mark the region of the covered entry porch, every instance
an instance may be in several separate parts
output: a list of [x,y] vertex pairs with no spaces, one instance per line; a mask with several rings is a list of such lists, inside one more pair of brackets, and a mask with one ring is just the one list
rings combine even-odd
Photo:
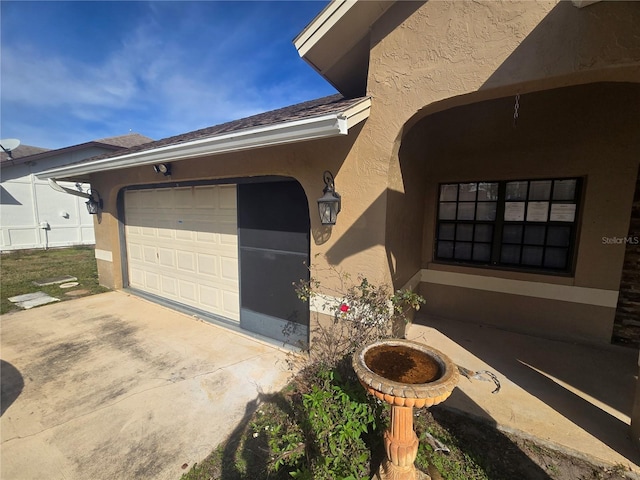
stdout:
[[[640,102],[640,85],[629,83],[595,83],[540,91],[476,102],[431,113],[422,112],[408,123],[399,151],[399,168],[404,184],[404,194],[389,193],[387,205],[387,253],[394,261],[395,285],[416,284],[427,300],[426,312],[437,317],[476,322],[545,337],[593,343],[611,342],[626,245],[612,245],[602,238],[628,235],[639,163],[633,145],[640,144],[638,119],[627,104]],[[418,272],[410,279],[407,275],[416,257],[421,259]]]

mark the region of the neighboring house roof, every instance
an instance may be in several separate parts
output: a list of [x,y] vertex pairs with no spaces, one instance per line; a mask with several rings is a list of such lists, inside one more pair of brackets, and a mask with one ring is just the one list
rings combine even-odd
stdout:
[[136,133],[132,133],[124,135],[101,139],[63,148],[50,150],[37,147],[27,147],[33,152],[17,157],[15,152],[18,152],[22,147],[21,145],[12,152],[13,160],[10,159],[3,151],[0,163],[0,167],[6,167],[37,160],[69,153],[88,148],[95,147],[99,147],[111,150],[120,150],[154,141],[152,139]]
[[[11,157],[14,161],[20,159],[20,158],[29,156],[48,151],[49,149],[33,146],[20,144],[18,147],[11,151]],[[2,150],[0,153],[0,163],[10,159],[9,155]]]
[[38,178],[67,178],[80,176],[96,172],[191,158],[314,139],[348,134],[348,129],[367,118],[371,104],[369,97],[347,99],[338,94],[263,113],[245,118],[133,147],[125,151],[109,153],[60,167],[47,170],[38,174]]

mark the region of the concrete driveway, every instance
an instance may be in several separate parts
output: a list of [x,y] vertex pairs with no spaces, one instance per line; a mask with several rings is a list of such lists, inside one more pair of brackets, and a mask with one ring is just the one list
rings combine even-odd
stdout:
[[268,344],[195,319],[122,292],[111,292],[2,316],[0,324],[2,365],[1,476],[2,480],[51,479],[180,479],[183,465],[200,461],[233,430],[261,392],[269,392],[281,389],[289,377],[285,361],[286,353]]

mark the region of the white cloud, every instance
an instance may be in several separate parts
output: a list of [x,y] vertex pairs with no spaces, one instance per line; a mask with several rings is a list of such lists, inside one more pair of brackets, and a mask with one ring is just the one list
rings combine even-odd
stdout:
[[81,63],[71,59],[45,57],[29,49],[13,48],[9,46],[2,49],[3,100],[12,103],[18,103],[24,106],[46,107],[79,104],[98,106],[118,105],[129,99],[134,90],[132,78],[123,71],[103,66],[94,66]]
[[[281,71],[290,65],[290,61],[280,62],[284,39],[279,35],[264,36],[264,9],[259,9],[243,17],[234,28],[229,26],[228,19],[221,16],[204,16],[201,9],[212,8],[211,4],[189,3],[189,9],[173,2],[150,2],[147,14],[140,17],[136,27],[125,32],[111,32],[121,37],[110,40],[116,46],[101,57],[84,56],[85,61],[62,53],[44,55],[44,50],[28,44],[3,44],[2,49],[2,121],[10,125],[11,136],[25,137],[27,133],[37,140],[33,144],[56,148],[72,144],[69,138],[78,138],[75,144],[101,137],[127,133],[129,129],[156,138],[178,134],[319,96],[317,92],[331,93],[330,87],[308,81],[306,74],[315,75],[298,58],[299,70]],[[172,25],[166,15],[180,13]],[[59,128],[65,129],[61,135],[50,133]],[[49,143],[48,138],[58,139],[58,144]],[[297,55],[291,46],[291,56]]]

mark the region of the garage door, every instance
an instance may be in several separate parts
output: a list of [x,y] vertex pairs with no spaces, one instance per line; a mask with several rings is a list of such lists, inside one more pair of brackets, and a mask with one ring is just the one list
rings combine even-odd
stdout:
[[125,236],[130,287],[148,293],[228,319],[239,321],[239,300],[236,185],[214,185],[125,191]]

